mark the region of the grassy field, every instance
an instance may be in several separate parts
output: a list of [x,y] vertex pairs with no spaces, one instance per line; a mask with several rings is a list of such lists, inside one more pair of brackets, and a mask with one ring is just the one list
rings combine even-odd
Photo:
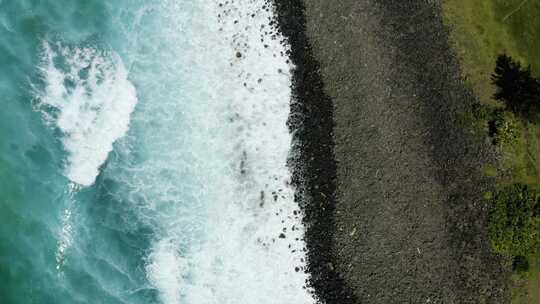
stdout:
[[456,47],[456,51],[462,60],[463,74],[484,102],[491,103],[491,97],[494,91],[490,81],[490,76],[493,71],[497,56],[503,53],[507,53],[524,64],[530,65],[537,75],[540,74],[540,18],[538,18],[540,11],[540,0],[477,0],[473,1],[453,0],[443,0],[445,22],[452,27],[452,40]]
[[[443,5],[445,22],[451,29],[451,41],[462,63],[462,72],[464,77],[480,99],[483,104],[490,107],[501,107],[492,97],[496,88],[491,83],[490,77],[493,72],[497,56],[506,53],[526,66],[531,66],[534,75],[540,76],[540,17],[540,0],[477,0],[473,1],[451,0],[444,0]],[[502,148],[503,160],[501,175],[510,178],[501,182],[522,182],[540,189],[540,126],[522,122],[515,121],[517,139]]]
[[[496,88],[492,85],[490,78],[494,70],[497,57],[504,53],[519,61],[525,66],[530,66],[534,75],[540,76],[540,0],[443,0],[443,10],[445,22],[450,29],[451,42],[461,61],[462,74],[479,98],[483,107],[489,110],[503,106],[492,98]],[[486,174],[498,176],[500,186],[518,183],[524,183],[540,190],[540,126],[510,117],[510,121],[516,134],[511,141],[500,145],[501,159],[499,168],[487,168]],[[512,292],[514,303],[529,303],[540,304],[540,258],[530,258],[530,270],[526,274],[514,275],[515,287]],[[487,117],[471,115],[475,117],[475,124],[487,130]]]

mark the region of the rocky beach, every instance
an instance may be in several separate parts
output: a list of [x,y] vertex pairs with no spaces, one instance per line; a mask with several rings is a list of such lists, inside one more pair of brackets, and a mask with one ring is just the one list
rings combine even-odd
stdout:
[[459,63],[449,46],[447,28],[443,25],[440,4],[434,1],[417,0],[399,1],[361,0],[326,1],[320,0],[299,1],[277,1],[280,29],[291,45],[291,57],[296,67],[294,74],[294,99],[290,124],[302,152],[291,160],[297,164],[295,171],[298,199],[304,202],[308,264],[312,286],[323,303],[506,303],[510,298],[505,284],[509,275],[502,266],[507,261],[492,252],[487,235],[487,203],[482,194],[493,188],[494,182],[483,174],[483,167],[495,159],[486,143],[467,132],[462,123],[464,114],[476,98],[460,76]]

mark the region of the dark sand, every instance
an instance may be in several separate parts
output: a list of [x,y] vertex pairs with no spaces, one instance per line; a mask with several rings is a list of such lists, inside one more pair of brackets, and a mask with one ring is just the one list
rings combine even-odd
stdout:
[[486,233],[487,204],[481,197],[494,183],[483,176],[482,167],[493,158],[489,146],[468,135],[459,119],[475,99],[459,77],[458,63],[448,46],[447,31],[443,25],[438,1],[421,0],[277,0],[280,27],[292,46],[291,58],[296,65],[294,90],[296,97],[291,118],[291,129],[296,131],[295,138],[303,147],[294,163],[305,165],[296,168],[295,183],[300,188],[299,199],[309,202],[305,205],[309,270],[313,276],[311,284],[320,298],[328,304],[368,303],[508,303],[507,273],[502,266],[503,260],[491,252]]

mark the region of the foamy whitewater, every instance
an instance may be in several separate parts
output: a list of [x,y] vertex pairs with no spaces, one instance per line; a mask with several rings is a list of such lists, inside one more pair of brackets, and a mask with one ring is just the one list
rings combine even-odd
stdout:
[[88,48],[67,47],[58,42],[53,48],[46,40],[43,44],[43,64],[41,68],[46,85],[45,89],[38,99],[45,120],[49,123],[54,123],[62,133],[65,149],[70,153],[67,161],[66,176],[75,183],[85,186],[89,186],[93,184],[98,173],[99,167],[104,163],[112,149],[113,143],[127,132],[129,125],[129,119],[137,101],[135,89],[127,78],[127,73],[121,60],[117,54]]
[[292,144],[287,125],[291,95],[291,66],[286,55],[288,47],[275,27],[272,4],[262,0],[215,1],[207,0],[174,0],[134,1],[108,3],[97,6],[110,28],[103,33],[99,28],[79,39],[58,30],[39,37],[37,78],[31,81],[34,111],[39,112],[44,125],[55,138],[64,153],[57,168],[66,179],[65,185],[57,189],[53,204],[61,206],[56,216],[59,227],[51,226],[56,239],[54,265],[59,294],[51,298],[71,299],[66,303],[127,303],[246,304],[315,303],[310,288],[306,285],[304,232],[287,162]]

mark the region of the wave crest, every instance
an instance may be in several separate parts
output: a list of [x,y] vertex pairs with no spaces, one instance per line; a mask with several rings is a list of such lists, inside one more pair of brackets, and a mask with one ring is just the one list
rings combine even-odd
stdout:
[[125,135],[129,128],[130,118],[137,102],[136,89],[128,79],[128,74],[120,57],[112,51],[100,51],[87,47],[75,47],[65,46],[60,43],[52,44],[44,41],[40,69],[41,75],[44,82],[44,88],[37,93],[37,107],[46,121],[61,132],[63,145],[68,154],[65,175],[73,182],[83,186],[91,186],[99,173],[99,168],[106,160],[113,147],[114,142]]

